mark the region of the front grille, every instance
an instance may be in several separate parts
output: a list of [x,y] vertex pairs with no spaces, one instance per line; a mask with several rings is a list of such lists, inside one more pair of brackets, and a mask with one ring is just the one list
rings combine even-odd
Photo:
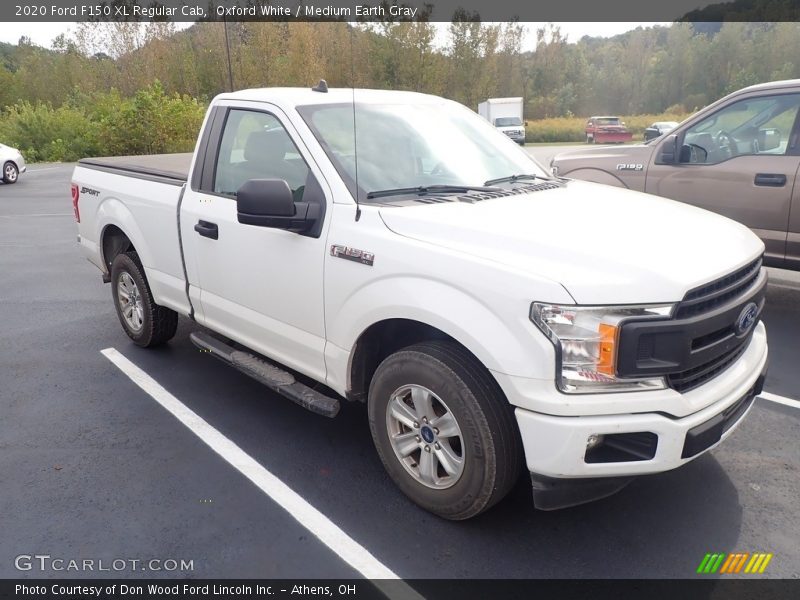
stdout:
[[670,387],[679,392],[686,392],[699,386],[720,374],[734,363],[744,353],[749,341],[749,337],[747,342],[743,343],[724,354],[706,363],[682,372],[674,373],[667,376],[667,380]]
[[[747,291],[757,280],[761,269],[763,258],[759,258],[728,275],[690,291],[686,295],[676,311],[676,318],[690,318],[711,311],[735,299]],[[744,352],[751,337],[747,337],[742,343],[721,355],[705,363],[682,372],[672,374],[667,377],[670,387],[680,392],[686,392],[699,386],[720,374],[735,362]],[[711,346],[734,335],[733,326],[730,325],[692,340],[692,350]]]
[[[621,377],[665,377],[670,388],[682,393],[698,387],[718,376],[736,362],[745,353],[764,305],[767,277],[762,271],[762,259],[758,258],[728,275],[689,291],[676,309],[674,316],[670,319],[632,320],[623,323],[619,334],[620,348],[617,359],[617,374]],[[739,332],[737,328],[745,310],[754,310],[749,305],[755,305],[754,320],[749,330]]]
[[737,297],[750,287],[758,277],[762,263],[762,257],[754,261],[732,273],[713,282],[704,285],[688,292],[676,311],[675,318],[691,317],[714,309]]

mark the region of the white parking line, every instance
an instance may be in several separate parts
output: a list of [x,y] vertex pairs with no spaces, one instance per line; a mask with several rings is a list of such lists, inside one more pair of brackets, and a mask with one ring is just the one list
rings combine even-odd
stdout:
[[759,397],[766,400],[784,405],[795,408],[800,409],[800,401],[784,397],[779,395],[766,392],[762,392]]
[[[239,447],[180,401],[146,373],[112,347],[100,351],[107,358],[138,386],[155,400],[212,449],[252,482],[293,517],[299,523],[362,575],[370,580],[395,579],[399,577],[335,524]],[[402,581],[390,582],[372,581],[389,598],[402,598],[412,600],[425,600],[415,591]]]

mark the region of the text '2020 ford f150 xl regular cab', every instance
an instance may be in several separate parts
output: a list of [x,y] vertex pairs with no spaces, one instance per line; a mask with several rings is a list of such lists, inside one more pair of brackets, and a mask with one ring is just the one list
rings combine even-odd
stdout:
[[211,102],[194,155],[84,160],[75,168],[72,194],[81,247],[111,285],[113,301],[125,333],[141,347],[162,343],[174,336],[179,313],[212,331],[191,333],[193,343],[312,411],[334,417],[342,399],[366,402],[374,444],[391,479],[417,504],[448,519],[466,519],[490,507],[510,491],[525,463],[532,477],[535,506],[549,510],[608,495],[637,475],[675,469],[730,435],[761,390],[767,363],[767,339],[761,317],[767,277],[761,266],[763,243],[744,226],[709,212],[649,195],[554,177],[507,137],[461,104],[407,91],[330,90],[322,85],[312,89],[261,89],[221,95]]

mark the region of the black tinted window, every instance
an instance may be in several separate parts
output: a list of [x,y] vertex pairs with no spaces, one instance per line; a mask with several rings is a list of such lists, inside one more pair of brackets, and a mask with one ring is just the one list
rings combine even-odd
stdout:
[[267,113],[243,110],[231,110],[226,122],[222,137],[214,182],[214,192],[234,196],[243,183],[251,179],[282,179],[287,182],[297,201],[302,197],[309,169],[286,131],[275,116]]

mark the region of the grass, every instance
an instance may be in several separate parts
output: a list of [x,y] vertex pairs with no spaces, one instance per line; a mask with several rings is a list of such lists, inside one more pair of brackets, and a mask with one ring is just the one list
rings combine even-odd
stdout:
[[[581,143],[585,142],[585,125],[588,118],[578,117],[561,117],[557,118],[534,120],[528,120],[526,128],[526,143],[547,144]],[[659,121],[673,121],[680,122],[687,118],[689,114],[665,113],[661,114],[619,116],[633,134],[633,141],[643,141],[644,130],[653,123]]]

